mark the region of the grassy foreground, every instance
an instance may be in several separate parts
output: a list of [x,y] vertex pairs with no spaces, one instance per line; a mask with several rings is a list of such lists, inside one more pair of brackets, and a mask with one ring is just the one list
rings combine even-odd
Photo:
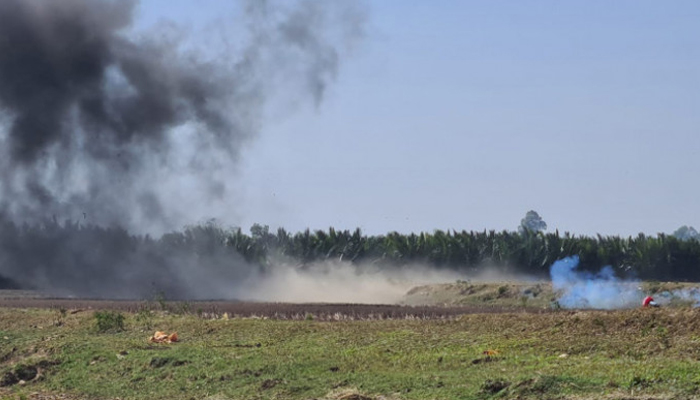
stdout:
[[[313,320],[285,321],[254,319],[202,319],[192,315],[156,314],[126,314],[124,332],[98,333],[93,311],[0,309],[0,381],[6,381],[0,392],[0,398],[38,398],[47,394],[63,394],[68,398],[135,399],[301,399],[324,398],[348,400],[380,399],[587,398],[694,398],[700,396],[700,312],[690,309],[641,309],[615,312],[567,311],[533,314],[523,313],[468,315],[451,320],[397,320],[322,322]],[[146,341],[155,330],[178,331],[181,342],[170,344],[150,344]],[[25,377],[25,381],[8,385],[11,378]]]

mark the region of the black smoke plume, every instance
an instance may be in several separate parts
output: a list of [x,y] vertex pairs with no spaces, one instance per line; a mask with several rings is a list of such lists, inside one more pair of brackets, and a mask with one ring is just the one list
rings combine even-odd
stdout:
[[[299,1],[295,2],[251,1],[240,5],[244,16],[233,29],[222,29],[237,34],[219,46],[194,46],[171,29],[136,32],[132,26],[136,1],[80,0],[0,0],[0,221],[4,229],[20,229],[18,224],[29,223],[22,235],[3,234],[0,253],[0,275],[19,283],[31,281],[35,286],[69,288],[71,292],[93,294],[101,291],[98,276],[111,276],[124,285],[138,278],[162,282],[168,271],[182,274],[190,265],[185,261],[172,264],[173,257],[143,252],[143,246],[129,246],[126,231],[164,232],[207,217],[226,217],[232,214],[230,182],[244,146],[259,133],[267,104],[280,95],[279,87],[299,90],[293,97],[320,103],[328,84],[335,79],[341,57],[363,33],[363,12],[352,3]],[[205,261],[200,254],[196,268],[222,269],[218,254]],[[31,242],[33,229],[37,229],[56,240]],[[25,278],[14,277],[19,269],[26,272]],[[90,236],[90,229],[98,229],[101,234]],[[236,268],[228,257],[227,269]],[[65,283],[56,279],[63,272]]]

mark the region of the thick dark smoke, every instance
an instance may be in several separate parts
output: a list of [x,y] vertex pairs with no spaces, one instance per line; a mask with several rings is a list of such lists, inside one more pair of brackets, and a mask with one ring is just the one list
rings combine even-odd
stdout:
[[[344,26],[335,5],[323,2],[303,2],[283,8],[270,2],[254,1],[246,5],[248,32],[241,30],[239,40],[247,43],[234,54],[204,57],[205,52],[188,49],[166,35],[138,35],[130,31],[135,2],[88,0],[1,0],[0,5],[0,104],[4,117],[1,191],[3,211],[22,220],[48,217],[83,218],[99,224],[116,224],[132,228],[178,228],[193,218],[191,205],[213,203],[228,196],[225,172],[239,156],[242,146],[258,132],[265,102],[273,95],[276,81],[300,81],[315,103],[322,99],[326,86],[334,79],[347,36],[344,32],[360,32]],[[358,19],[346,18],[347,23],[358,24]]]
[[10,278],[13,284],[25,289],[40,289],[52,295],[98,298],[148,298],[163,292],[168,298],[189,299],[216,298],[236,298],[240,288],[255,282],[260,270],[244,260],[230,247],[224,245],[225,236],[223,231],[211,225],[206,225],[190,228],[181,233],[168,234],[157,240],[131,235],[123,229],[47,221],[41,224],[19,226],[0,218],[0,274]]
[[[109,240],[122,241],[120,233],[97,235],[109,241],[97,243],[89,234],[72,234],[87,225],[141,232],[164,232],[207,217],[230,218],[235,209],[230,184],[240,155],[246,144],[258,134],[268,102],[286,95],[278,88],[295,89],[294,99],[306,98],[318,105],[337,74],[341,58],[363,32],[363,12],[353,3],[252,1],[242,4],[243,22],[233,30],[239,36],[223,40],[236,46],[193,47],[161,30],[148,34],[133,31],[134,1],[82,0],[0,0],[0,221],[7,230],[23,222],[56,228],[55,233],[71,231],[70,238],[41,243],[6,242],[11,235],[4,234],[0,259],[0,277],[22,269],[37,279],[30,280],[40,286],[66,287],[55,279],[63,271],[73,293],[89,282],[79,276],[118,276],[121,284],[131,282],[128,277],[151,281],[165,280],[166,272],[184,274],[190,265],[182,260],[174,265],[171,257],[160,257],[158,262],[148,264],[156,255],[135,251],[119,255]],[[223,269],[214,253],[210,260],[198,259],[197,268]],[[71,220],[67,231],[52,220]],[[38,281],[51,268],[52,283]],[[90,282],[90,294],[101,289],[98,283]],[[23,254],[32,254],[32,246],[37,246],[31,259],[23,259]],[[225,258],[227,271],[232,268],[230,257]],[[161,270],[147,269],[150,264],[160,265]],[[223,53],[211,49],[227,49]]]

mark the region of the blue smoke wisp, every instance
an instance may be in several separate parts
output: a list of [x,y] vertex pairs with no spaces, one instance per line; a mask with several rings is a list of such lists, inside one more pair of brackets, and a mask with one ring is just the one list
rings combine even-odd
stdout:
[[557,261],[551,266],[550,273],[554,292],[561,292],[561,297],[557,300],[563,308],[584,308],[607,309],[626,308],[633,307],[640,303],[643,296],[636,281],[625,281],[616,277],[611,266],[605,267],[595,274],[584,271],[576,271],[579,261],[579,256],[572,256]]

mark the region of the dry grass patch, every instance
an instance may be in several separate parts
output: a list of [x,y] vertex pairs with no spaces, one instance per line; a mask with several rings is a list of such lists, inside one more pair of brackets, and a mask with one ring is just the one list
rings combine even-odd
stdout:
[[566,311],[543,313],[472,314],[446,320],[304,321],[252,319],[205,320],[196,316],[153,313],[148,323],[154,329],[177,331],[182,342],[170,344],[148,344],[152,330],[145,327],[136,314],[124,313],[124,331],[96,332],[92,312],[67,313],[62,324],[56,326],[54,310],[0,309],[2,353],[14,349],[0,366],[0,375],[14,371],[20,365],[38,365],[43,360],[56,363],[36,372],[42,377],[4,389],[15,396],[32,392],[74,393],[91,398],[158,399],[184,399],[217,396],[229,399],[338,399],[343,396],[377,399],[525,398],[613,398],[696,397],[700,395],[697,367],[700,356],[700,311],[662,308],[608,312],[590,311]]

